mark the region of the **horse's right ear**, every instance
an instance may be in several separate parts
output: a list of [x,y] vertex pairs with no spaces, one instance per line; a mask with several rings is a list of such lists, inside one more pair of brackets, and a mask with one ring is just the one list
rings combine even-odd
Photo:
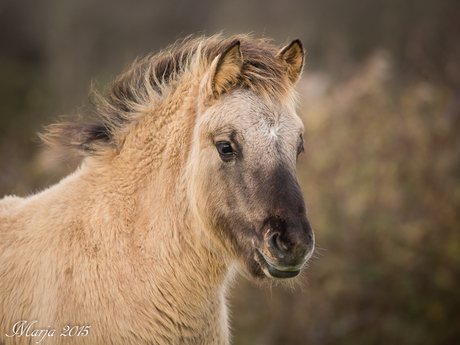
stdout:
[[205,93],[211,93],[214,98],[219,98],[224,93],[228,91],[237,81],[241,73],[241,69],[243,64],[243,61],[240,49],[240,40],[233,40],[227,47],[224,52],[218,55],[211,64],[210,73],[206,77],[205,86],[207,90]]

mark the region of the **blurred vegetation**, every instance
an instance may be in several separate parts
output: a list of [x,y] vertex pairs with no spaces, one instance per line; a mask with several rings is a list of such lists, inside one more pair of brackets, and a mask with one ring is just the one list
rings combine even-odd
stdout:
[[[303,288],[308,292],[284,290],[274,292],[266,291],[261,293],[271,312],[256,321],[237,319],[239,326],[254,337],[237,344],[458,344],[460,340],[460,295],[458,288],[460,281],[460,156],[460,101],[449,88],[418,80],[403,84],[394,73],[388,54],[375,53],[352,78],[336,83],[321,74],[304,77],[302,86],[314,96],[306,98],[301,112],[306,128],[306,155],[300,160],[299,175],[309,210],[309,216],[315,225],[318,245],[317,257],[307,273],[308,282]],[[258,307],[250,302],[254,297],[241,296],[236,298],[241,308]],[[266,338],[259,338],[258,323],[263,321],[273,325],[264,329]],[[250,287],[251,294],[257,294],[254,287]]]
[[299,161],[298,173],[318,242],[316,258],[300,280],[283,287],[261,287],[244,279],[239,279],[230,298],[234,344],[242,345],[301,344],[460,344],[460,67],[460,2],[456,0],[371,0],[275,1],[191,2],[176,0],[170,2],[105,0],[96,4],[87,0],[63,1],[2,0],[0,9],[0,194],[26,195],[56,182],[75,168],[77,162],[53,160],[53,154],[34,139],[37,131],[63,114],[82,113],[92,78],[97,78],[96,88],[102,89],[135,56],[159,49],[179,37],[198,32],[212,33],[223,30],[228,33],[253,31],[271,37],[281,44],[295,37],[301,38],[307,50],[307,67],[298,87],[302,97],[299,112],[306,126],[305,140],[306,152]]

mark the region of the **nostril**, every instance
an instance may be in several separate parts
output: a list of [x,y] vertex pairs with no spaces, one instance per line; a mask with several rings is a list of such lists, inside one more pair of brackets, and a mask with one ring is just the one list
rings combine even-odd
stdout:
[[286,255],[287,249],[285,244],[283,244],[278,233],[273,233],[275,234],[270,235],[267,240],[267,244],[268,248],[273,255],[281,259],[285,257]]
[[287,252],[289,249],[287,245],[281,241],[280,237],[277,233],[275,238],[275,242],[278,248],[284,251],[285,252]]
[[309,238],[308,246],[308,250],[311,251],[313,250],[315,245],[315,241],[313,233],[310,233],[308,238]]

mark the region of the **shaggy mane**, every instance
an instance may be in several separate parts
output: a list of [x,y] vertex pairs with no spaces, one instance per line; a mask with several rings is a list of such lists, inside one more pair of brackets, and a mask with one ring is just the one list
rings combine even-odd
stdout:
[[45,143],[58,148],[67,148],[83,154],[99,154],[109,149],[119,149],[123,139],[146,109],[154,109],[180,82],[182,77],[187,73],[196,78],[202,76],[215,58],[227,50],[236,40],[240,41],[240,49],[243,60],[242,72],[233,88],[251,88],[267,99],[283,99],[293,96],[292,86],[286,75],[286,67],[276,56],[279,50],[265,39],[254,39],[247,35],[237,35],[225,38],[220,35],[209,37],[190,37],[179,41],[158,53],[133,62],[131,66],[115,80],[107,96],[103,97],[95,91],[91,92],[93,123],[60,123],[48,126],[40,137]]

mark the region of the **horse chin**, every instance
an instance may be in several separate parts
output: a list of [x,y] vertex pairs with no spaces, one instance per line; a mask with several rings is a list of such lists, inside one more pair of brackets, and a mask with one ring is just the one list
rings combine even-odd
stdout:
[[256,249],[254,258],[258,265],[259,271],[263,271],[263,276],[273,279],[278,280],[284,280],[296,277],[300,274],[300,267],[285,268],[281,269],[273,264],[270,264],[264,256],[260,251]]

